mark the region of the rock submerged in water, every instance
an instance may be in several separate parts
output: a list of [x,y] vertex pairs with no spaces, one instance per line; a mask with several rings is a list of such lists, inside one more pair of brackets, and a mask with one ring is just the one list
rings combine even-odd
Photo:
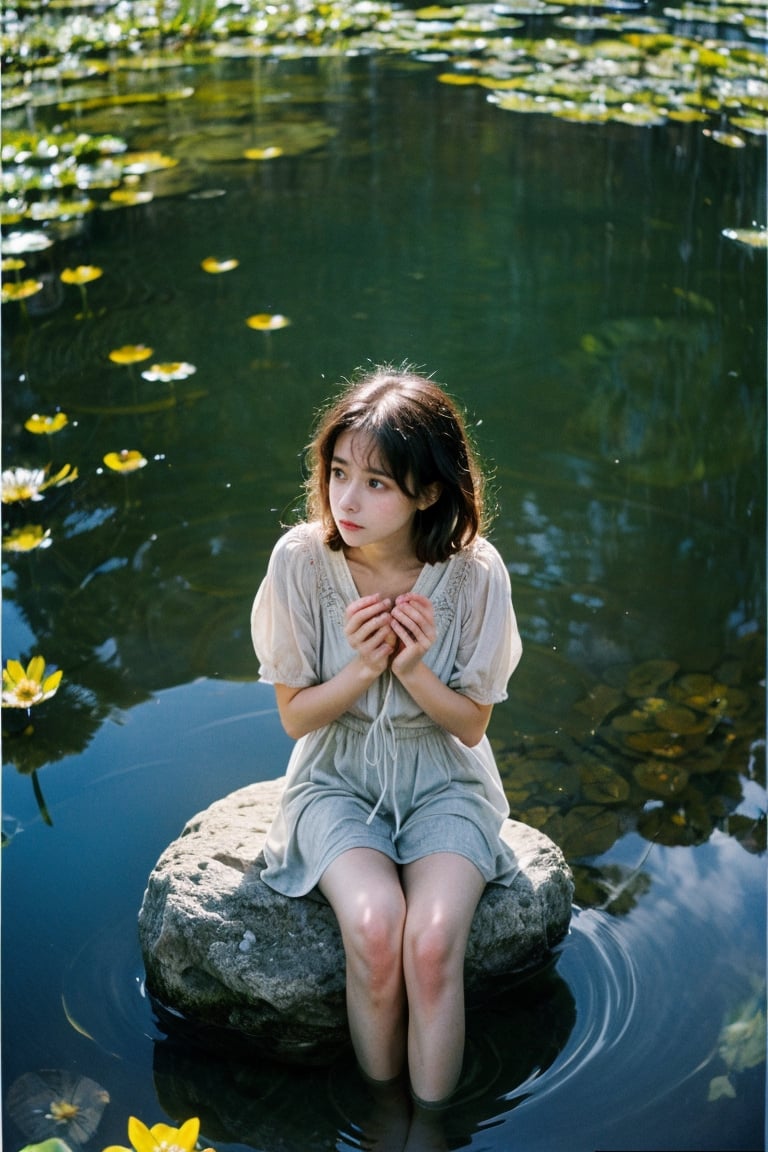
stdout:
[[[285,784],[285,778],[252,784],[219,800],[187,823],[178,839],[167,847],[150,875],[139,916],[139,934],[149,992],[158,1005],[194,1025],[237,1032],[245,1040],[275,1057],[296,1063],[317,1064],[332,1060],[348,1042],[344,992],[344,952],[334,912],[320,897],[284,898],[261,881],[262,847]],[[521,823],[507,819],[501,834],[519,860],[520,871],[510,888],[490,884],[483,893],[471,930],[465,962],[465,982],[469,998],[496,991],[501,981],[538,967],[568,932],[574,884],[561,851],[545,835]]]

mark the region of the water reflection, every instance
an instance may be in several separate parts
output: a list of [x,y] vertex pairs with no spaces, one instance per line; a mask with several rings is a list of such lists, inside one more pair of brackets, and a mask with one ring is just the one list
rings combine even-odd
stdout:
[[189,1030],[154,1043],[154,1076],[159,1100],[170,1116],[200,1115],[206,1139],[250,1145],[271,1152],[305,1152],[310,1149],[367,1147],[385,1152],[424,1152],[461,1146],[499,1113],[526,1099],[566,1045],[576,1019],[576,1005],[567,984],[552,969],[528,980],[523,986],[485,1006],[474,1006],[469,1016],[466,1064],[453,1104],[442,1112],[432,1113],[413,1107],[406,1085],[397,1083],[388,1090],[374,1089],[361,1076],[351,1053],[344,1054],[329,1068],[306,1070],[276,1066],[264,1055],[233,1051],[234,1040],[216,1042],[209,1032],[206,1045],[191,1043]]

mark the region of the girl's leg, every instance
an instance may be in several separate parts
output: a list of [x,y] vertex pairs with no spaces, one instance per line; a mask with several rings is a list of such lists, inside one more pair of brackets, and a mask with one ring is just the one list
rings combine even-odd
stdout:
[[403,884],[407,907],[403,946],[403,963],[409,1010],[408,1057],[412,1089],[416,1099],[426,1103],[443,1101],[455,1088],[461,1072],[465,1032],[464,987],[464,962],[467,940],[476,908],[486,884],[481,873],[467,858],[446,851],[428,856],[403,867]]
[[397,866],[385,855],[373,849],[354,848],[337,857],[322,876],[319,886],[333,908],[340,926],[346,957],[346,996],[351,1036],[356,1055],[363,1072],[373,1081],[392,1080],[402,1071],[405,1057],[405,1028],[406,1008],[402,961],[402,941],[405,916],[405,901]]

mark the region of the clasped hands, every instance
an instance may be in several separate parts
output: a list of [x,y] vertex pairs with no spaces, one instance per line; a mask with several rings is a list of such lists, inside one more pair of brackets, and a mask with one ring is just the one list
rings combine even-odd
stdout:
[[378,676],[388,667],[399,677],[406,675],[419,663],[436,638],[432,601],[421,595],[409,592],[397,597],[394,602],[377,594],[368,595],[351,603],[346,610],[345,634],[358,659]]

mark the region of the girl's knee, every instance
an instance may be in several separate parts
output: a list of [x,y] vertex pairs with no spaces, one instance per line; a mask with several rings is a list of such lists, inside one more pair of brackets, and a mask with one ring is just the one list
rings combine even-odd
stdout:
[[422,925],[406,925],[403,949],[405,972],[410,985],[423,997],[436,998],[448,987],[463,979],[464,948],[448,925],[440,922],[432,922]]
[[373,979],[384,978],[395,968],[400,971],[402,963],[402,942],[405,913],[404,900],[395,893],[380,897],[363,899],[358,902],[352,915],[348,917],[343,930],[344,943],[348,958],[353,958]]

